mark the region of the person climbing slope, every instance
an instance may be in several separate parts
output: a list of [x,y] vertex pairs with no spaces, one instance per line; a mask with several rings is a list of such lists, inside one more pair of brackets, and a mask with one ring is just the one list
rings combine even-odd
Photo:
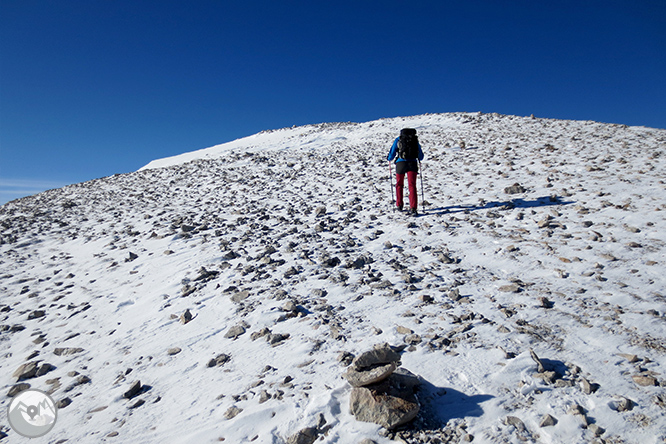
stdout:
[[409,194],[409,214],[418,215],[417,209],[418,205],[417,178],[419,163],[424,157],[421,146],[418,140],[415,129],[409,128],[405,128],[400,131],[400,136],[396,138],[392,145],[387,158],[389,162],[395,159],[396,173],[396,204],[398,209],[402,212],[404,205],[403,195],[405,174],[407,174]]

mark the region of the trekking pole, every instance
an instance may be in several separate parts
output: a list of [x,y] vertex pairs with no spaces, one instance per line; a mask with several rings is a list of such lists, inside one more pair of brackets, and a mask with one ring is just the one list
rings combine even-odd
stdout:
[[389,179],[391,190],[391,204],[394,210],[395,210],[395,204],[393,188],[393,177],[392,172],[391,163],[389,160],[389,170],[390,174],[389,175]]
[[423,173],[421,163],[419,160],[419,170],[421,178],[422,199],[422,207],[424,214],[425,212],[425,205],[424,190],[423,177]]

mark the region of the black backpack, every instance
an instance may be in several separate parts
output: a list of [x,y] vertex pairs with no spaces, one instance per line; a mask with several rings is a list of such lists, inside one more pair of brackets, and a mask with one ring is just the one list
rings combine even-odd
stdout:
[[406,128],[401,130],[399,140],[397,145],[398,151],[398,157],[402,159],[411,160],[418,159],[419,151],[419,146],[418,139],[416,134],[416,130],[411,128]]

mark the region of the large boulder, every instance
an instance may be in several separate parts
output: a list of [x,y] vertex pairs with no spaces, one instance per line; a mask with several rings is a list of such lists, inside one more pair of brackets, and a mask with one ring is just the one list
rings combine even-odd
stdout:
[[355,387],[352,391],[350,399],[350,411],[359,421],[370,422],[378,424],[389,430],[409,422],[416,417],[420,409],[420,405],[415,395],[415,391],[420,383],[419,379],[410,372],[400,369],[400,371],[393,374],[381,382],[363,387]]

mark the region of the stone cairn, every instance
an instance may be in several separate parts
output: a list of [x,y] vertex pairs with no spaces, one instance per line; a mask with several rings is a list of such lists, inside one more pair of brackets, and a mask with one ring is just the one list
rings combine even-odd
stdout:
[[350,411],[359,421],[376,423],[388,430],[394,429],[411,421],[416,417],[420,409],[420,404],[415,393],[421,383],[419,377],[401,367],[399,350],[386,343],[375,346],[373,350],[365,352],[355,358],[343,376],[353,388],[350,399]]

